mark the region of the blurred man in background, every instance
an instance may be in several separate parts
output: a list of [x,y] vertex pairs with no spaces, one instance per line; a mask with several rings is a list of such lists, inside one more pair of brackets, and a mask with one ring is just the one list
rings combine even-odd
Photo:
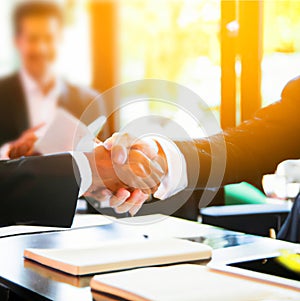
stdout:
[[[0,100],[1,104],[0,119],[1,132],[0,137],[1,154],[2,158],[8,156],[12,145],[10,142],[22,136],[24,141],[34,138],[35,140],[34,131],[46,124],[50,123],[54,117],[58,107],[62,107],[78,118],[79,118],[89,103],[96,97],[97,93],[93,90],[72,85],[58,76],[55,70],[55,65],[59,51],[59,47],[62,42],[62,34],[64,22],[63,12],[60,6],[54,2],[46,1],[24,1],[16,6],[13,13],[13,21],[15,44],[20,56],[20,69],[15,73],[0,80]],[[105,115],[105,108],[99,108],[99,115]]]

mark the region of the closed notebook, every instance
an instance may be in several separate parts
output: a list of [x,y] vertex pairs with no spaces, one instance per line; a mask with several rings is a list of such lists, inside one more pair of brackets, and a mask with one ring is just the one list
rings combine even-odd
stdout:
[[180,239],[170,238],[168,239],[148,239],[115,241],[102,243],[96,246],[85,247],[81,248],[59,249],[26,249],[24,252],[24,257],[49,267],[74,275],[83,275],[141,267],[199,260],[207,259],[211,257],[211,248],[207,245]]
[[213,271],[204,266],[188,264],[182,264],[164,267],[153,267],[137,269],[94,276],[90,284],[95,301],[122,299],[122,300],[139,301],[233,301],[275,301],[280,300],[299,301],[299,291],[292,290],[268,284]]

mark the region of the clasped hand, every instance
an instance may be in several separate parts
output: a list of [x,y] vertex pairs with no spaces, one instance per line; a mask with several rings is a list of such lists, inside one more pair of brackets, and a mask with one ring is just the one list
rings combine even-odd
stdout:
[[103,143],[105,144],[97,146],[92,153],[86,154],[92,170],[92,175],[93,179],[92,184],[85,194],[86,197],[91,197],[101,202],[109,200],[110,206],[114,208],[117,213],[123,213],[128,211],[132,215],[136,214],[146,200],[156,191],[162,180],[167,173],[167,164],[165,155],[160,145],[153,140],[145,141],[136,139],[128,134],[115,134]]

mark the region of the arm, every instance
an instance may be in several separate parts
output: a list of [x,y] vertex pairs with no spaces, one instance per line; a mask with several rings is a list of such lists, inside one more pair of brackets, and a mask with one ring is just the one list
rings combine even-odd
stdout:
[[0,193],[1,197],[0,226],[15,224],[37,224],[42,225],[68,227],[71,225],[75,211],[78,195],[79,187],[76,180],[76,175],[78,171],[76,164],[73,165],[73,160],[71,155],[59,155],[40,157],[33,157],[23,158],[19,160],[5,161],[0,161]]
[[[119,211],[127,210],[128,204],[133,213],[139,209],[140,198],[147,199],[150,193],[156,191],[156,180],[163,176],[163,172],[159,164],[155,165],[155,159],[150,159],[138,150],[130,150],[129,155],[129,162],[117,168],[119,174],[124,176],[120,178],[116,174],[111,159],[111,154],[103,146],[99,146],[91,153],[85,153],[89,166],[79,165],[78,156],[74,157],[75,163],[71,155],[65,154],[49,156],[31,157],[8,161],[0,161],[0,193],[1,197],[0,226],[16,224],[34,224],[67,227],[71,225],[75,211],[78,196],[80,177],[85,177],[84,169],[91,169],[92,180],[90,187],[85,187],[87,195],[96,196],[104,190],[108,189],[116,194],[111,200],[113,206],[117,206]],[[119,203],[120,199],[124,197],[124,191],[127,202],[126,206]],[[126,189],[136,190],[130,198]],[[151,167],[151,175],[148,175],[148,166]],[[84,178],[82,182],[87,182]]]
[[[244,181],[256,184],[261,181],[262,174],[273,173],[280,162],[287,159],[299,158],[300,150],[300,142],[299,135],[300,131],[299,114],[300,88],[300,79],[295,79],[288,83],[282,93],[281,101],[275,103],[258,111],[256,115],[250,120],[246,121],[237,127],[226,131],[222,134],[216,135],[196,142],[198,157],[200,164],[200,175],[196,177],[198,178],[197,187],[201,188],[205,187],[208,179],[212,160],[218,163],[218,158],[212,158],[211,151],[211,145],[217,146],[222,144],[222,139],[225,139],[226,151],[227,155],[225,173],[222,185]],[[195,175],[194,163],[196,158],[192,158],[190,151],[192,146],[185,142],[176,143],[186,158],[189,181],[189,184]]]
[[[285,88],[282,93],[282,100],[260,110],[251,120],[245,122],[239,126],[220,134],[196,141],[196,143],[190,142],[175,142],[178,148],[184,156],[186,168],[182,168],[181,180],[179,186],[185,187],[184,182],[186,172],[188,177],[187,186],[188,189],[218,188],[222,185],[246,181],[256,185],[260,183],[262,175],[267,173],[274,172],[278,163],[286,159],[299,158],[300,150],[300,142],[299,135],[300,129],[298,104],[300,97],[300,77],[290,82]],[[109,150],[114,146],[123,145],[122,141],[116,142],[115,139],[108,139],[105,144]],[[220,172],[220,180],[215,181],[210,178],[212,163],[213,162],[216,173]],[[167,177],[169,182],[174,182],[174,177]],[[140,149],[147,153],[144,148],[140,145]],[[172,195],[172,191],[179,192],[173,188],[170,195]],[[177,165],[182,161],[177,159]],[[120,151],[122,153],[126,156],[126,152]],[[171,159],[177,156],[171,155]],[[213,155],[211,150],[214,149]]]

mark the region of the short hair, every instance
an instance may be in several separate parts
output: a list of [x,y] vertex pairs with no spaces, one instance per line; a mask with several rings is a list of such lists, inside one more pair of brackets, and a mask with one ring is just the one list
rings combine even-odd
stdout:
[[48,1],[34,0],[32,1],[24,1],[17,4],[13,11],[12,17],[14,33],[17,34],[20,32],[21,27],[20,25],[23,18],[34,16],[55,17],[63,26],[64,20],[64,13],[62,7],[57,3],[53,1]]

